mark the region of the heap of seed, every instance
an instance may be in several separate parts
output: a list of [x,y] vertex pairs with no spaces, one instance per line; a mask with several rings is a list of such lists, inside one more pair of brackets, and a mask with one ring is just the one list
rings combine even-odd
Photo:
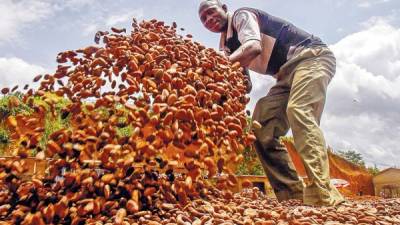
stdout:
[[[234,224],[253,225],[368,224],[391,225],[400,224],[400,201],[395,199],[379,199],[355,200],[336,207],[309,207],[293,200],[281,203],[262,194],[256,189],[247,189],[234,195],[225,188],[236,183],[231,165],[241,161],[241,151],[254,140],[243,112],[248,99],[245,95],[242,72],[237,63],[233,65],[214,51],[192,41],[190,35],[183,37],[176,34],[176,25],[168,26],[156,20],[140,23],[133,21],[133,30],[128,36],[126,29],[111,28],[112,32],[98,32],[95,37],[96,46],[60,53],[57,59],[59,66],[54,74],[40,75],[34,78],[35,83],[40,81],[40,87],[35,90],[26,85],[22,101],[33,109],[29,115],[21,113],[7,116],[5,122],[14,140],[21,140],[12,159],[0,159],[0,224],[40,225],[45,224],[112,224],[189,225]],[[71,122],[68,126],[48,134],[47,146],[44,150],[38,145],[45,132],[45,116],[69,118]],[[27,178],[28,162],[27,157],[35,151],[37,159],[50,159],[47,176],[38,175]],[[120,136],[116,129],[128,127],[133,131],[128,136]],[[12,108],[22,104],[18,98],[11,96],[8,107]],[[0,90],[4,95],[18,90],[16,86]],[[69,100],[61,109],[57,109],[60,98]],[[36,104],[37,99],[41,99],[42,104]],[[104,45],[98,45],[102,39]]]
[[[0,219],[15,224],[80,224],[87,220],[105,222],[113,218],[115,225],[131,220],[143,211],[149,210],[162,216],[162,204],[175,204],[186,205],[190,200],[207,196],[212,178],[219,174],[227,174],[216,179],[217,188],[223,189],[235,183],[234,170],[226,163],[237,164],[241,159],[241,151],[256,139],[249,131],[244,111],[249,99],[245,95],[243,76],[239,64],[231,64],[224,56],[191,40],[191,34],[184,37],[176,34],[176,24],[169,26],[155,20],[138,23],[134,19],[132,32],[126,35],[126,29],[112,28],[112,32],[97,32],[95,39],[96,45],[73,51],[61,52],[57,58],[58,66],[55,74],[38,75],[33,82],[40,82],[39,88],[35,90],[25,86],[26,92],[21,100],[34,110],[34,114],[9,116],[6,121],[14,136],[24,140],[18,148],[17,154],[21,159],[0,161]],[[69,101],[61,111],[63,118],[69,117],[71,122],[68,128],[57,130],[49,135],[46,149],[39,149],[38,145],[44,131],[43,115],[50,111],[55,117],[57,100],[48,96],[50,92]],[[35,177],[27,180],[22,177],[27,170],[25,159],[34,148],[37,152],[36,157],[51,159],[47,177]],[[117,128],[130,127],[133,131],[130,136],[117,136]],[[35,97],[45,101],[46,106],[35,105]],[[10,88],[2,88],[2,94],[9,94]],[[19,105],[18,101],[13,99],[12,104]]]

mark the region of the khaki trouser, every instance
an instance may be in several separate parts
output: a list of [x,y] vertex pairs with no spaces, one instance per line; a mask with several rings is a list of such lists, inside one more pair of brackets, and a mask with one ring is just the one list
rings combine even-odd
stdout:
[[[290,199],[302,199],[305,204],[316,205],[336,205],[344,200],[336,188],[330,184],[329,168],[326,144],[321,130],[319,126],[322,112],[325,102],[327,86],[334,75],[336,66],[335,57],[327,47],[317,46],[296,51],[291,59],[282,67],[277,75],[277,83],[271,89],[268,94],[257,102],[253,115],[253,120],[256,120],[262,124],[262,128],[255,130],[256,140],[255,147],[268,178],[279,201]],[[304,164],[310,184],[304,188],[303,183],[299,178],[292,162],[285,147],[280,143],[279,138],[288,132],[291,126],[295,146]]]

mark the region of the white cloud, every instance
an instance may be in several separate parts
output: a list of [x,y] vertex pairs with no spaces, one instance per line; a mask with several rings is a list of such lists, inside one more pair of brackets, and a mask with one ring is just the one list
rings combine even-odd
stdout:
[[25,84],[32,84],[33,77],[39,74],[44,74],[47,70],[43,67],[27,63],[21,59],[13,57],[14,58],[8,58],[0,57],[0,74],[1,78],[0,83],[0,88],[7,87],[13,88],[12,87],[18,84],[21,89]]
[[254,110],[255,105],[260,98],[265,96],[268,92],[271,87],[276,83],[275,79],[270,76],[258,74],[253,72],[250,72],[252,84],[252,89],[250,97],[250,101],[246,108],[252,111]]
[[[375,19],[364,25],[367,29],[363,31],[349,36],[340,41],[339,47],[334,50],[338,58],[346,58],[346,61],[350,61],[364,69],[376,75],[380,75],[384,74],[385,77],[391,81],[397,78],[400,73],[400,45],[396,41],[400,40],[400,32],[395,28],[388,24],[388,22],[382,19]],[[356,49],[356,51],[350,51],[347,49]]]
[[343,31],[345,30],[341,27],[340,27],[336,29],[336,32],[341,33],[345,32]]
[[326,110],[322,122],[323,127],[329,144],[337,150],[352,148],[362,153],[366,160],[370,165],[375,163],[379,166],[383,167],[400,164],[395,160],[400,153],[400,140],[398,136],[400,129],[400,47],[400,29],[392,26],[386,20],[375,19],[370,21],[365,30],[347,36],[331,47],[337,58],[337,72],[329,87]]
[[342,7],[351,4],[355,4],[357,7],[362,8],[370,8],[379,4],[388,3],[394,0],[336,0],[332,2],[332,0],[324,0],[324,2],[326,2],[333,4],[337,7]]
[[89,18],[90,22],[83,24],[83,30],[82,34],[85,36],[89,36],[94,35],[95,32],[99,30],[108,30],[113,26],[119,26],[129,28],[131,25],[132,18],[136,18],[138,20],[142,19],[144,15],[143,9],[139,8],[140,9],[133,9],[120,11],[114,14],[109,15],[104,12],[104,14],[98,15],[94,17]]
[[85,7],[92,6],[98,3],[94,0],[17,0],[19,1],[11,0],[0,0],[0,45],[4,45],[6,43],[11,43],[20,42],[24,40],[21,34],[25,28],[30,28],[35,26],[42,22],[43,22],[60,12],[66,10],[79,10]]
[[139,9],[135,10],[131,10],[117,14],[112,15],[107,18],[106,21],[106,25],[109,26],[114,26],[123,23],[129,22],[135,17],[136,19],[140,19],[143,17],[144,13],[143,14],[143,9]]
[[357,5],[362,8],[368,8],[378,4],[387,3],[393,0],[357,0]]
[[85,36],[94,36],[94,35],[99,29],[99,25],[98,25],[94,23],[91,23],[83,25],[83,29],[82,34]]
[[51,5],[47,1],[31,0],[22,0],[18,1],[8,0],[2,0],[0,3],[0,44],[7,42],[13,42],[18,41],[19,36],[19,32],[26,26],[33,23],[37,22],[49,16],[52,12]]
[[61,9],[66,8],[68,8],[74,10],[78,10],[82,8],[82,7],[93,6],[95,3],[96,5],[96,0],[61,0],[61,2],[59,6]]

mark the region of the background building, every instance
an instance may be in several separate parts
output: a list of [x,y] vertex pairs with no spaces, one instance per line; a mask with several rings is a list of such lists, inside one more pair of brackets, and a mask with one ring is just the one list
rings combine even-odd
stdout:
[[400,169],[394,168],[389,168],[382,171],[375,176],[373,178],[374,187],[375,191],[375,195],[387,198],[396,198],[400,197]]

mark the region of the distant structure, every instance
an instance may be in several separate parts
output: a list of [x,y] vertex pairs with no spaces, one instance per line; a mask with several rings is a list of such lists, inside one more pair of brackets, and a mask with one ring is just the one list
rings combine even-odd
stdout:
[[396,168],[389,168],[380,172],[376,175],[373,178],[374,187],[375,191],[375,195],[380,196],[386,198],[399,198],[400,196],[400,169]]

